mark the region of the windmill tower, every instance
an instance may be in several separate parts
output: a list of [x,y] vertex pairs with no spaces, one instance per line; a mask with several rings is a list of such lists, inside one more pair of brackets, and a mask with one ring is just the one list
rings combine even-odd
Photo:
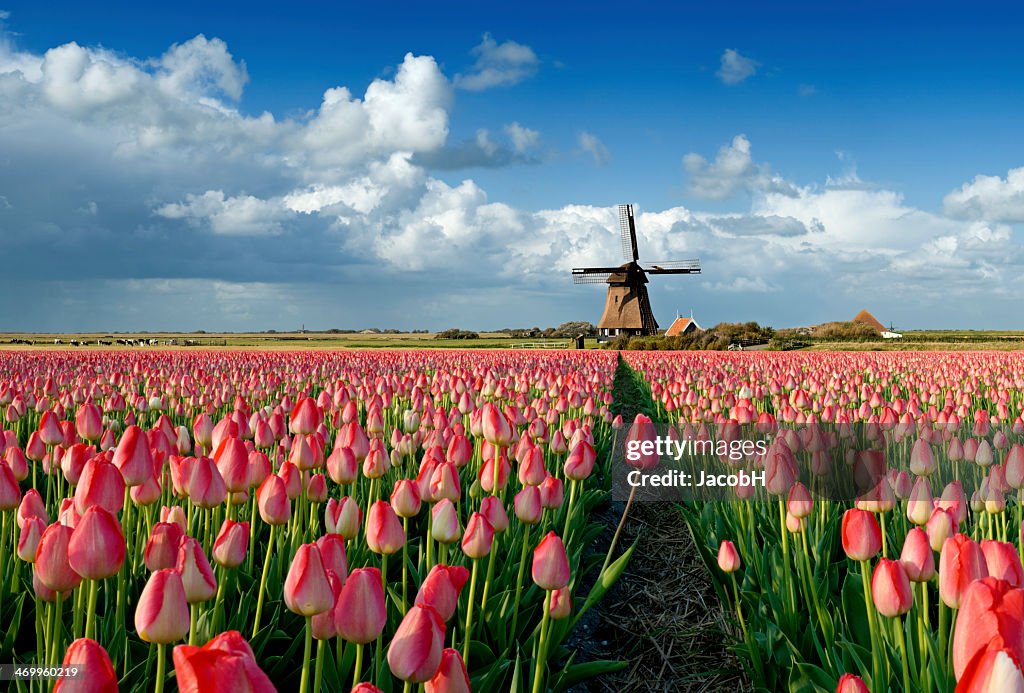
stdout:
[[603,267],[573,268],[572,273],[575,284],[607,283],[608,287],[605,307],[598,328],[601,336],[632,335],[652,335],[657,333],[658,325],[654,317],[647,290],[648,275],[685,274],[698,274],[702,271],[698,260],[690,260],[662,262],[644,267],[639,263],[635,224],[632,205],[618,205],[618,215],[621,234],[623,255],[627,262],[619,267]]

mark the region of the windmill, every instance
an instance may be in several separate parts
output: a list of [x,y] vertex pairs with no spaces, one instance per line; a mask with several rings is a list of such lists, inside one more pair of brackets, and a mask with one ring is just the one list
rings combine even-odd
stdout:
[[639,263],[636,232],[632,205],[618,205],[618,215],[621,234],[623,255],[627,262],[619,267],[599,267],[573,268],[572,273],[575,284],[608,283],[605,308],[598,326],[601,336],[630,335],[652,335],[657,333],[658,325],[654,317],[647,290],[648,275],[699,274],[701,270],[698,259],[652,263],[645,267]]

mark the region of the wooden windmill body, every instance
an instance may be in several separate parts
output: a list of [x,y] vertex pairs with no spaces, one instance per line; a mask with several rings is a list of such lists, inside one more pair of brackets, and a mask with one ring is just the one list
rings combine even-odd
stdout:
[[638,251],[634,218],[632,205],[618,205],[623,254],[628,262],[618,267],[573,268],[574,282],[578,284],[607,283],[608,287],[604,311],[598,325],[599,334],[604,337],[623,335],[657,335],[658,325],[655,319],[647,290],[648,275],[675,274],[696,274],[701,272],[699,260],[690,260],[662,262],[643,267],[638,260]]

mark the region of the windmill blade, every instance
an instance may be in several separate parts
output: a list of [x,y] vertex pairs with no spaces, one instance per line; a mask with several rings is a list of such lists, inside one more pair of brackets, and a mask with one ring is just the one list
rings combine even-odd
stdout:
[[573,280],[574,284],[583,284],[606,283],[613,274],[609,272],[607,273],[601,273],[573,274]]
[[701,273],[700,261],[694,258],[689,260],[673,261],[668,261],[653,263],[649,266],[644,268],[648,274],[696,274]]
[[573,279],[575,284],[605,283],[610,276],[615,273],[621,272],[621,268],[615,267],[592,267],[588,268],[574,268],[572,271]]
[[618,215],[619,221],[623,255],[624,259],[634,262],[638,260],[638,251],[635,226],[632,205],[626,204],[620,204],[618,207]]

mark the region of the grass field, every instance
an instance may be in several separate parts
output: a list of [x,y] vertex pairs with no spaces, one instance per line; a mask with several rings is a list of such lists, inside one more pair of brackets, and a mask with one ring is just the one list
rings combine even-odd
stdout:
[[[0,333],[0,348],[68,348],[72,340],[84,343],[77,348],[95,349],[124,347],[117,344],[117,340],[156,340],[160,348],[248,348],[271,349],[401,349],[427,348],[492,349],[521,348],[569,348],[573,345],[569,339],[513,338],[504,333],[479,333],[478,339],[436,339],[433,334],[340,334],[318,333],[172,333],[93,333],[83,334],[61,333]],[[586,346],[591,349],[597,345],[596,339],[586,339]],[[100,341],[114,343],[109,346],[99,345]]]
[[[406,349],[429,348],[482,349],[537,348],[548,349],[573,348],[569,339],[515,338],[500,332],[480,332],[478,338],[461,340],[436,339],[434,334],[339,334],[306,332],[278,333],[160,333],[0,333],[0,349],[70,348],[72,339],[81,342],[80,349],[99,349],[124,348],[116,340],[157,340],[156,348],[184,349],[205,348],[289,350],[300,349]],[[1024,331],[968,330],[919,330],[904,332],[903,339],[862,342],[816,342],[806,349],[814,351],[966,351],[1013,350],[1024,349]],[[598,348],[597,339],[587,338],[586,348]],[[109,346],[97,344],[101,341],[113,343]]]

